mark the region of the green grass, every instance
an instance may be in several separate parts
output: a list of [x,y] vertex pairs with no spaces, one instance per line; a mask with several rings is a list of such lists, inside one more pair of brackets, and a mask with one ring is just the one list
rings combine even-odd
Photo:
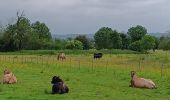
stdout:
[[[101,60],[97,60],[93,61],[93,66],[91,60],[92,62],[91,55],[69,55],[66,61],[62,62],[55,59],[53,61],[54,56],[39,56],[36,62],[37,55],[26,55],[22,58],[22,55],[2,55],[7,56],[6,58],[1,56],[0,59],[1,68],[0,73],[3,73],[3,69],[6,67],[12,70],[17,77],[19,83],[12,85],[0,84],[0,100],[170,100],[170,79],[169,68],[167,65],[163,70],[163,75],[161,78],[160,71],[160,66],[158,66],[158,61],[168,65],[169,59],[164,60],[160,57],[169,57],[169,55],[162,53],[158,52],[158,53],[147,55],[143,54],[141,55],[131,54],[109,55],[105,55]],[[145,89],[133,88],[129,87],[130,75],[130,70],[137,70],[139,75],[140,76],[154,80],[158,88],[153,90]],[[63,79],[70,89],[70,91],[68,94],[58,95],[50,95],[52,86],[50,82],[53,75],[59,75]],[[144,57],[144,60],[141,65],[142,67],[140,72],[138,66],[138,60],[142,57]],[[8,59],[8,57],[15,58],[14,63],[12,59]],[[44,61],[42,63],[42,59],[40,57],[43,57]],[[27,58],[26,61],[23,58]]]

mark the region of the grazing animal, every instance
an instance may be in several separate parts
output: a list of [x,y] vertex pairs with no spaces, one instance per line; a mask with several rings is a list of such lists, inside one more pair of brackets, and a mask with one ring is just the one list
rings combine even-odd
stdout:
[[69,88],[65,85],[64,81],[58,76],[53,76],[51,83],[53,84],[52,89],[52,94],[59,94],[68,93],[69,92]]
[[57,59],[60,60],[61,59],[62,60],[66,59],[66,57],[64,53],[59,53]]
[[146,79],[138,77],[135,71],[131,71],[131,79],[129,87],[130,85],[130,87],[143,88],[153,89],[157,87],[156,86],[155,83],[151,80],[150,79]]
[[4,84],[12,84],[17,83],[17,79],[14,74],[10,71],[8,70],[4,70],[3,81]]
[[94,53],[94,59],[97,59],[102,58],[103,54],[101,53]]

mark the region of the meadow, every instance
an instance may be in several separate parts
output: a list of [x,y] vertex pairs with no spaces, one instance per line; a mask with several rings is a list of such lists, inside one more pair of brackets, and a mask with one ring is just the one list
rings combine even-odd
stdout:
[[[1,64],[0,72],[2,77],[4,68],[11,69],[17,77],[19,83],[11,85],[5,84],[0,84],[0,100],[170,100],[170,51],[161,51],[151,52],[147,54],[140,54],[133,52],[128,51],[125,53],[121,52],[117,53],[111,52],[108,53],[104,51],[104,55],[101,59],[97,60],[93,60],[93,51],[85,52],[87,51],[83,51],[76,53],[71,52],[73,51],[66,51],[67,59],[63,61],[58,61],[56,56],[58,52],[52,51],[44,53],[44,50],[43,52],[21,51],[23,52],[7,53],[1,53],[0,58],[0,66]],[[129,87],[130,77],[130,71],[136,70],[139,76],[152,79],[157,85],[157,89],[145,89],[133,88]],[[55,75],[59,75],[63,79],[70,89],[69,93],[60,95],[59,94],[53,95],[51,93],[51,78]]]

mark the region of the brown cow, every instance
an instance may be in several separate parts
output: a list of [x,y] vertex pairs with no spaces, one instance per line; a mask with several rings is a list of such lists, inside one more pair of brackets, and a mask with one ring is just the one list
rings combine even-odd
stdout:
[[135,71],[131,71],[131,79],[129,87],[130,85],[130,87],[143,88],[153,89],[157,87],[156,86],[155,83],[151,80],[150,79],[146,79],[138,77]]
[[12,84],[17,83],[17,80],[15,76],[12,72],[8,70],[4,70],[3,81],[4,84]]
[[66,57],[64,53],[59,53],[57,59],[60,60],[61,59],[62,60],[66,59]]

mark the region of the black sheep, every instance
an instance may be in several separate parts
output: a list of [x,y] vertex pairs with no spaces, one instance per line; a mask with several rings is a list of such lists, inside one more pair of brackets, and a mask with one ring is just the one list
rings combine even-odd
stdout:
[[69,88],[65,85],[62,79],[61,80],[59,76],[54,76],[52,79],[51,83],[53,84],[52,89],[52,94],[59,94],[68,93],[69,92]]

